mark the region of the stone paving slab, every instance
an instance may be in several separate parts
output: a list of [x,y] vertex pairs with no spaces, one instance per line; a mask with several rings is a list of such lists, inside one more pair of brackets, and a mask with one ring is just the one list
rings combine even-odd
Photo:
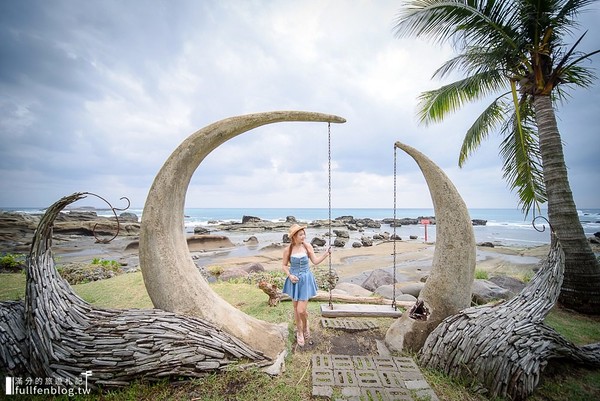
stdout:
[[418,367],[412,358],[404,357],[378,356],[359,356],[316,354],[312,356],[312,396],[332,399],[334,393],[342,395],[335,400],[354,401],[414,401],[428,398],[432,401],[439,401],[436,395],[424,378]]
[[321,318],[321,324],[324,328],[339,329],[347,331],[364,331],[376,328],[379,326],[372,321],[366,320],[339,319],[331,318]]

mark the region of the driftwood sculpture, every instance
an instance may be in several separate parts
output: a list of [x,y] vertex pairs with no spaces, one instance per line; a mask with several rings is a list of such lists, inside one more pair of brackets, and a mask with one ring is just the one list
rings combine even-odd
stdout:
[[142,216],[139,247],[140,264],[146,288],[155,308],[201,317],[272,359],[285,351],[287,333],[285,327],[260,320],[247,315],[226,302],[212,290],[207,281],[199,272],[190,255],[184,233],[184,208],[186,192],[193,173],[208,154],[224,142],[251,129],[271,123],[291,121],[313,121],[343,123],[345,119],[333,115],[296,111],[276,111],[238,116],[222,120],[203,128],[185,139],[166,161],[157,175],[149,192]]
[[31,252],[28,258],[27,284],[25,302],[0,302],[0,369],[10,376],[26,376],[77,381],[83,372],[92,371],[86,382],[91,386],[117,387],[127,385],[135,379],[156,379],[168,377],[198,377],[209,372],[218,371],[232,364],[261,366],[272,363],[264,355],[204,320],[155,309],[149,310],[132,309],[120,310],[95,308],[76,295],[66,281],[59,276],[55,268],[51,250],[53,221],[65,206],[84,197],[86,193],[76,193],[60,200],[50,207],[42,218],[34,235]]
[[420,362],[426,367],[441,370],[452,376],[473,378],[484,386],[492,396],[507,396],[514,400],[523,400],[532,393],[538,383],[541,374],[550,359],[561,358],[600,367],[600,343],[578,347],[564,339],[550,327],[544,324],[544,319],[557,300],[560,291],[564,269],[564,256],[558,240],[553,236],[550,252],[544,265],[520,294],[508,301],[500,304],[471,307],[445,319],[429,336],[420,353]]
[[436,241],[431,272],[419,296],[420,314],[423,318],[415,319],[414,313],[405,313],[391,325],[386,334],[385,341],[389,349],[396,351],[407,351],[419,352],[427,337],[443,319],[469,306],[471,299],[471,288],[474,278],[476,259],[476,249],[471,219],[464,201],[452,183],[441,169],[427,157],[415,149],[400,142],[396,142],[395,146],[404,151],[416,161],[424,176],[432,198],[436,219]]

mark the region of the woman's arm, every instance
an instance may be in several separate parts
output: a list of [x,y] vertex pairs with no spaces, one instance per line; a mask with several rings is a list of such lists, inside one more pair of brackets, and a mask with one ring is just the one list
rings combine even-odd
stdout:
[[307,251],[309,258],[314,265],[318,265],[319,264],[328,257],[331,253],[331,248],[329,248],[323,253],[317,256],[314,251],[314,250],[313,246],[309,243],[305,243],[305,247]]
[[282,261],[282,269],[286,275],[292,282],[292,283],[296,283],[299,280],[297,276],[291,274],[290,272],[290,268],[287,263],[290,259],[290,254],[291,250],[289,246],[284,249]]

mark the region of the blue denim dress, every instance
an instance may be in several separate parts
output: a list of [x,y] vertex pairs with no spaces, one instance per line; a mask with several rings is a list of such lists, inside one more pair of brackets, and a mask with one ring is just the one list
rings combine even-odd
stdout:
[[286,280],[283,287],[283,292],[291,297],[295,301],[304,301],[315,296],[317,293],[317,287],[315,278],[309,266],[309,260],[308,255],[298,256],[291,255],[290,260],[290,274],[297,276],[300,280],[296,283],[292,283],[288,277]]

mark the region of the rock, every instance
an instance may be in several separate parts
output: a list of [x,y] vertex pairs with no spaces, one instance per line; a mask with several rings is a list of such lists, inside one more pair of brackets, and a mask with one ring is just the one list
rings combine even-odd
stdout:
[[402,294],[396,297],[396,301],[411,302],[417,302],[417,298],[412,295],[408,294]]
[[246,271],[247,273],[251,273],[264,272],[265,270],[265,268],[259,263],[251,263],[242,267],[242,270]]
[[261,222],[263,220],[258,217],[252,216],[248,216],[244,215],[242,218],[242,224],[245,224],[250,222],[255,223]]
[[416,235],[411,235],[410,234],[409,239],[414,240],[418,239],[418,236]]
[[398,287],[400,288],[400,289],[403,294],[408,294],[414,296],[415,298],[419,298],[420,293],[426,284],[422,282],[416,282],[414,283],[404,283]]
[[487,220],[479,219],[472,219],[472,225],[477,226],[485,226],[487,224]]
[[195,226],[193,232],[197,235],[202,235],[209,234],[210,232],[206,227],[200,226]]
[[352,247],[354,248],[358,248],[362,247],[362,243],[357,241],[356,241],[352,243]]
[[373,245],[373,241],[371,238],[364,236],[361,237],[361,242],[362,246],[369,247]]
[[249,273],[243,269],[241,268],[232,268],[224,271],[218,276],[219,280],[223,281],[227,281],[236,279],[245,278],[244,279],[249,277]]
[[495,300],[504,299],[510,299],[512,295],[511,292],[497,285],[490,281],[487,280],[475,279],[472,285],[472,301],[475,303],[480,305],[488,303]]
[[600,244],[600,238],[595,235],[588,238],[588,239],[590,243],[595,244]]
[[327,242],[323,239],[316,237],[314,237],[310,242],[313,247],[318,246],[316,247],[320,247],[325,246]]
[[366,297],[370,296],[374,293],[354,283],[343,282],[336,285],[335,290],[341,290],[353,296],[362,297]]
[[401,241],[402,239],[399,235],[395,234],[396,235],[391,235],[390,237],[390,241],[391,240]]
[[336,247],[340,247],[341,248],[345,247],[346,243],[347,242],[339,238],[336,238],[334,242],[334,246]]
[[[373,293],[387,299],[393,299],[394,297],[394,286],[391,284],[387,284],[379,287]],[[402,291],[400,289],[398,284],[395,285],[396,289],[396,297],[400,295],[402,295]]]
[[377,269],[372,271],[368,278],[362,283],[362,287],[370,291],[374,291],[382,285],[393,284],[393,276],[385,270],[381,269]]
[[349,232],[345,230],[333,230],[333,232],[336,236],[336,237],[340,238],[344,238],[349,239],[350,237]]
[[511,297],[521,292],[526,285],[524,282],[515,278],[507,276],[495,276],[488,279],[493,283],[511,292],[512,293]]
[[483,243],[479,243],[478,246],[485,247],[490,247],[492,248],[496,246],[491,242],[481,242]]
[[233,247],[234,245],[228,237],[219,235],[194,235],[187,238],[187,242],[188,246],[190,252],[206,251],[207,250]]
[[339,216],[341,217],[337,217],[333,220],[340,222],[346,223],[352,223],[350,222],[354,221],[354,217],[352,216]]
[[134,222],[138,222],[139,220],[138,216],[134,213],[128,212],[124,212],[119,215],[119,219],[122,221]]
[[257,245],[259,242],[256,236],[252,236],[245,240],[244,239],[244,243],[246,243],[248,245]]
[[297,219],[293,216],[287,216],[286,219],[286,223],[291,224],[298,223]]

